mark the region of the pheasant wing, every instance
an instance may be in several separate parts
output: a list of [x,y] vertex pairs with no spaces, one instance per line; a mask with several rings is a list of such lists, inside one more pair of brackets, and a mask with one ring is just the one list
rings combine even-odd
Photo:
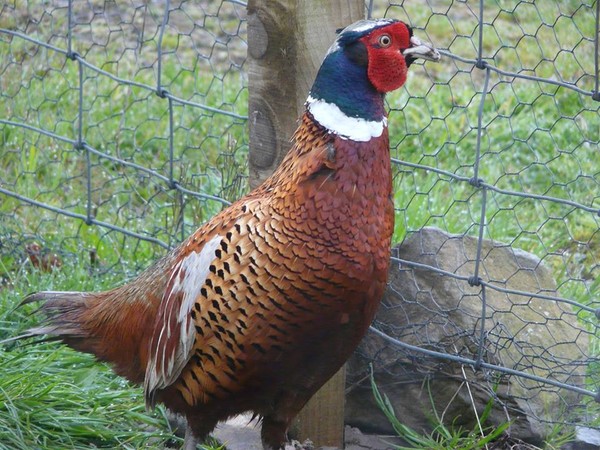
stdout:
[[156,318],[149,349],[149,355],[144,384],[146,401],[149,406],[154,406],[154,393],[159,389],[163,389],[176,381],[191,357],[195,338],[195,330],[191,312],[209,273],[210,264],[215,258],[215,253],[223,237],[216,233],[201,246],[196,246],[177,260],[167,284]]

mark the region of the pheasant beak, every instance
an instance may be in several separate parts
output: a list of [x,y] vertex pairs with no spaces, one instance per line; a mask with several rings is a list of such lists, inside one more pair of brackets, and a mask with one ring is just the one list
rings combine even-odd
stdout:
[[441,59],[440,53],[430,44],[422,41],[415,36],[412,36],[410,39],[411,46],[402,52],[408,64],[413,63],[418,57],[425,60],[437,62]]

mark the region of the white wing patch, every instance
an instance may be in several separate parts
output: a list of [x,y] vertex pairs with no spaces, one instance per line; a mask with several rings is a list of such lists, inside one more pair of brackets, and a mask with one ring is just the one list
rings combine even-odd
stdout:
[[200,253],[193,252],[180,262],[184,275],[182,280],[176,280],[176,287],[180,289],[184,294],[183,300],[179,314],[179,321],[189,316],[192,308],[208,275],[211,262],[215,259],[215,252],[219,246],[222,240],[222,236],[217,235],[207,242],[203,247]]
[[338,135],[342,138],[360,142],[369,142],[372,138],[381,136],[384,130],[387,126],[387,118],[385,117],[380,121],[371,121],[360,118],[347,116],[337,105],[309,96],[306,103],[309,111],[316,121],[331,132]]
[[190,359],[195,339],[195,329],[191,314],[193,308],[209,273],[209,268],[215,257],[215,253],[224,237],[217,235],[205,244],[200,252],[192,252],[179,262],[175,267],[167,285],[159,310],[151,341],[150,354],[145,376],[144,387],[147,403],[154,406],[153,394],[155,390],[165,388],[174,382]]

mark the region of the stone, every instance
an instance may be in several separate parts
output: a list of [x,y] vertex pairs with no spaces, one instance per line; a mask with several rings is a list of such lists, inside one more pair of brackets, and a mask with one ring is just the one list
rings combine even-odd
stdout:
[[[430,270],[394,263],[390,269],[389,285],[374,324],[377,328],[407,344],[475,360],[480,352],[483,361],[583,388],[590,335],[583,330],[574,308],[566,303],[485,288],[486,306],[482,347],[482,287]],[[347,383],[346,423],[367,432],[392,433],[393,429],[376,404],[370,387],[369,364],[373,364],[376,384],[390,399],[400,421],[417,431],[429,433],[440,419],[447,426],[476,430],[488,403],[493,404],[484,426],[497,426],[510,421],[509,436],[537,445],[552,431],[553,423],[565,421],[581,398],[572,391],[524,378],[433,357],[398,347],[369,332],[349,362]],[[500,243],[484,240],[481,249],[480,278],[504,289],[559,297],[553,275],[536,256]],[[402,260],[426,265],[468,278],[474,274],[477,251],[477,237],[450,235],[435,228],[425,228],[409,236],[392,254]]]

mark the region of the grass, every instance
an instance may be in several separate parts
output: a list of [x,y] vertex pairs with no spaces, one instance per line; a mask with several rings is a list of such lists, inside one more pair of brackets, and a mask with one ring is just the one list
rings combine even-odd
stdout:
[[[183,440],[173,435],[165,410],[159,405],[152,413],[145,410],[143,393],[140,387],[132,385],[122,378],[115,376],[108,365],[96,362],[92,356],[73,351],[63,346],[50,343],[14,343],[0,347],[0,449],[15,450],[70,448],[75,449],[104,448],[109,449],[120,448],[127,449],[181,447]],[[15,336],[37,321],[35,305],[14,309],[25,293],[42,289],[103,290],[120,283],[119,276],[111,273],[92,273],[81,265],[69,265],[68,261],[60,270],[45,273],[26,265],[16,274],[10,289],[2,289],[0,293],[0,339]],[[205,450],[220,450],[220,445],[216,443]]]
[[[51,345],[38,345],[2,353],[2,369],[3,374],[2,387],[3,418],[0,422],[0,438],[3,448],[18,449],[43,448],[138,448],[148,445],[163,445],[171,438],[164,418],[158,413],[148,415],[144,410],[140,392],[113,376],[107,367],[93,362],[92,358]],[[35,384],[30,381],[31,376],[35,377]]]
[[[107,367],[62,347],[50,343],[26,346],[13,345],[0,350],[0,448],[164,447],[172,437],[162,410],[146,415],[140,390],[113,376]],[[600,126],[598,102],[564,88],[492,74],[483,110],[479,178],[501,189],[547,195],[599,208]],[[174,245],[222,207],[220,202],[184,195],[152,175],[93,154],[89,156],[69,144],[16,127],[0,125],[0,186],[77,214],[87,214],[87,187],[89,181],[92,215],[98,219]],[[24,294],[38,289],[95,290],[111,287],[140,271],[165,251],[163,247],[22,203],[11,197],[0,197],[0,339],[13,336],[34,322],[31,309],[13,310]],[[477,116],[485,73],[479,69],[445,58],[441,64],[414,65],[405,89],[388,96],[392,157],[471,178],[477,138]],[[590,4],[579,2],[526,2],[501,0],[485,8],[483,57],[497,68],[575,83],[581,89],[592,90],[594,17]],[[243,61],[246,45],[239,32],[239,7],[227,2],[184,3],[170,14],[170,25],[163,38],[163,87],[180,98],[247,116],[247,92]],[[599,221],[593,214],[548,201],[537,201],[489,192],[487,201],[485,236],[534,253],[553,270],[561,295],[597,307],[600,252]],[[168,102],[149,90],[121,84],[85,68],[82,133],[86,142],[99,151],[170,177]],[[4,117],[75,139],[78,133],[78,65],[62,55],[0,32],[0,93]],[[233,200],[247,190],[247,122],[173,103],[173,179],[187,189]],[[75,2],[75,50],[98,67],[122,78],[153,86],[157,85],[157,26],[161,21],[162,3],[119,11],[94,0],[95,16]],[[453,233],[477,234],[481,211],[481,190],[436,173],[395,164],[394,195],[396,210],[395,243],[424,226],[436,226]],[[404,2],[404,8],[375,1],[376,15],[403,18],[418,26],[415,33],[456,54],[476,58],[477,12],[469,2],[427,2]],[[0,28],[18,30],[65,49],[66,10],[41,4],[5,4],[0,11]],[[58,253],[63,266],[48,274],[31,265],[24,247],[36,241],[46,254]],[[581,324],[592,335],[597,332],[592,316],[581,314]],[[589,355],[596,357],[600,351],[594,340]],[[599,380],[591,371],[590,387]]]
[[[159,410],[152,414],[145,414],[143,404],[143,395],[139,389],[128,385],[123,379],[114,376],[107,365],[95,363],[92,357],[50,343],[25,345],[15,344],[1,347],[0,353],[0,449],[101,448],[141,448],[148,445],[157,447],[171,439],[164,412]],[[24,293],[32,290],[62,286],[67,289],[102,289],[115,282],[114,277],[92,277],[79,266],[65,267],[71,277],[62,272],[47,273],[31,272],[30,267],[15,275],[19,282],[2,291],[0,324],[3,338],[15,335],[36,321],[33,308],[13,309]]]
[[[370,383],[376,403],[398,435],[406,444],[389,444],[390,448],[397,450],[426,449],[431,450],[502,450],[506,449],[517,450],[541,450],[536,446],[510,437],[510,420],[495,426],[487,424],[495,402],[491,397],[482,412],[478,413],[475,403],[470,404],[478,420],[473,429],[467,429],[454,423],[447,425],[447,420],[443,420],[446,411],[439,412],[436,408],[436,404],[432,390],[427,381],[425,388],[429,396],[432,411],[431,424],[431,432],[425,433],[413,429],[405,424],[396,416],[392,402],[378,387],[371,367]],[[549,433],[544,444],[544,450],[559,450],[566,444],[573,442],[575,435],[574,431],[565,432],[565,427],[558,423]]]
[[509,427],[511,423],[507,422],[496,427],[485,427],[485,423],[491,411],[493,404],[493,400],[489,401],[479,420],[477,429],[466,431],[459,427],[447,427],[435,408],[435,404],[432,398],[433,393],[429,390],[432,406],[434,406],[435,422],[432,433],[425,435],[405,425],[396,417],[393,406],[388,397],[381,393],[377,386],[371,367],[371,385],[376,402],[396,432],[409,446],[397,445],[392,446],[396,450],[408,450],[416,448],[435,450],[453,449],[458,450],[473,450],[484,449],[489,450],[488,446],[500,439],[503,434]]

